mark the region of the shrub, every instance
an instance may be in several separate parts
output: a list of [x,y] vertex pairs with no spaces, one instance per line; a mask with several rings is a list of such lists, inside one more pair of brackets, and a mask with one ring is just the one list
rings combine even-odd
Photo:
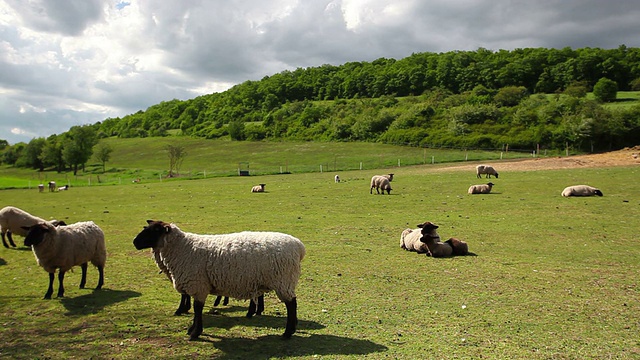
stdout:
[[602,102],[610,102],[615,101],[617,96],[618,86],[616,82],[612,80],[605,78],[601,78],[594,86],[593,93],[596,99]]

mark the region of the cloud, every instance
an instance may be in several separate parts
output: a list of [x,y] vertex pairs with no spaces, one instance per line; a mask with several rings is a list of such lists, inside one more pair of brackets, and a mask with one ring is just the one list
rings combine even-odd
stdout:
[[640,7],[631,1],[559,0],[498,2],[490,0],[398,0],[391,2],[384,0],[250,0],[241,2],[188,0],[178,2],[141,0],[137,1],[106,0],[60,1],[34,0],[0,0],[0,129],[10,143],[63,132],[73,125],[98,122],[108,117],[121,117],[163,101],[189,98],[226,89],[245,80],[254,80],[286,70],[328,64],[339,65],[349,61],[371,61],[381,57],[400,59],[416,52],[442,52],[454,50],[474,50],[480,47],[494,50],[530,47],[596,47],[640,46]]

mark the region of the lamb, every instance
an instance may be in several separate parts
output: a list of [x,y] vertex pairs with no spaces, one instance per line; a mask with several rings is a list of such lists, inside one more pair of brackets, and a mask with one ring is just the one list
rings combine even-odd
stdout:
[[420,241],[422,235],[419,229],[415,229],[415,230],[407,228],[401,233],[400,242],[400,247],[408,251],[414,251],[420,254],[427,254],[427,256],[431,256],[428,246],[424,243]]
[[477,178],[481,178],[481,174],[486,174],[485,178],[491,178],[491,175],[494,175],[497,179],[498,177],[498,173],[492,166],[486,165],[478,165],[477,167],[476,165],[476,170]]
[[56,269],[59,269],[59,282],[58,297],[64,297],[64,287],[63,283],[65,273],[76,265],[80,265],[82,272],[80,286],[81,290],[85,287],[88,261],[95,265],[99,272],[99,278],[96,290],[102,289],[104,281],[104,268],[107,256],[104,235],[103,231],[93,221],[86,221],[57,227],[50,223],[41,222],[29,227],[25,226],[21,227],[28,231],[24,241],[25,246],[31,246],[34,254],[39,265],[49,273],[49,287],[43,299],[51,299]]
[[451,246],[452,250],[452,254],[455,256],[466,255],[469,253],[468,248],[468,244],[464,241],[463,241],[453,237],[448,240],[444,242],[450,246]]
[[476,185],[474,185],[470,186],[468,190],[468,194],[489,194],[491,191],[494,184],[490,182],[486,184]]
[[191,340],[196,340],[203,331],[202,311],[207,297],[210,293],[242,299],[252,299],[252,307],[258,302],[258,298],[268,291],[274,290],[280,300],[285,303],[287,310],[287,321],[283,338],[288,339],[295,333],[297,322],[297,302],[295,291],[301,271],[301,262],[305,255],[305,247],[300,240],[290,235],[274,232],[245,232],[217,235],[201,235],[183,231],[174,224],[159,221],[147,220],[148,225],[135,237],[133,243],[137,250],[151,248],[159,252],[161,261],[171,275],[174,287],[180,293],[194,297],[194,319],[187,333]]
[[267,184],[258,184],[260,185],[253,186],[251,190],[251,192],[264,192],[265,190],[265,185]]
[[8,206],[0,209],[0,225],[2,241],[5,248],[10,248],[5,239],[5,233],[11,246],[17,247],[12,238],[12,233],[25,237],[28,233],[21,227],[26,226],[31,226],[41,222],[46,222],[42,219],[32,215],[25,211],[12,206]]
[[570,186],[565,188],[562,192],[562,197],[579,196],[603,196],[603,193],[598,189],[594,187],[586,185],[576,185],[574,186]]
[[375,188],[377,192],[377,194],[380,194],[380,189],[382,190],[382,194],[384,194],[385,189],[389,195],[392,189],[390,185],[390,182],[393,177],[393,174],[389,174],[389,176],[385,175],[376,175],[372,177],[370,187],[370,194],[372,194],[372,190]]
[[427,246],[432,257],[448,257],[452,255],[453,251],[452,247],[448,243],[444,243],[440,241],[440,237],[436,230],[438,226],[430,222],[426,222],[417,225],[420,230],[421,235],[420,241],[427,245]]

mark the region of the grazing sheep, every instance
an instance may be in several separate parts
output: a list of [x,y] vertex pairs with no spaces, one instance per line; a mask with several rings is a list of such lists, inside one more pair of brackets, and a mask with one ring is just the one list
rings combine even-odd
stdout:
[[481,178],[481,174],[486,174],[485,178],[491,178],[491,175],[494,175],[497,179],[498,177],[498,173],[492,166],[486,165],[478,165],[477,167],[476,165],[476,170],[477,178]]
[[55,192],[56,190],[56,182],[54,181],[49,181],[48,184],[48,188],[50,192]]
[[570,186],[565,188],[562,192],[562,197],[579,196],[603,196],[603,193],[598,189],[594,187],[586,185],[576,185],[574,186]]
[[334,179],[335,183],[339,183],[340,182],[340,178],[339,175],[335,175]]
[[[391,181],[388,177],[384,176],[377,176],[377,175],[372,177],[371,181],[370,194],[372,194],[372,190],[375,188],[377,192],[377,194],[380,194],[380,190],[382,190],[382,194],[384,194],[385,189],[389,195],[392,189],[390,185],[390,181]],[[390,174],[392,179],[392,174]]]
[[[406,228],[401,234],[400,243],[400,247],[408,251],[414,251],[420,254],[427,254],[427,256],[431,256],[428,246],[424,243],[420,241],[422,235],[420,229],[415,229],[415,230]],[[438,227],[434,225],[436,229]]]
[[106,260],[106,246],[103,232],[93,221],[86,221],[58,227],[46,222],[42,222],[29,227],[25,226],[21,227],[28,231],[24,242],[25,246],[31,246],[34,254],[39,265],[49,273],[49,287],[43,299],[50,299],[53,292],[53,284],[56,269],[59,269],[59,282],[58,297],[64,297],[64,289],[63,282],[65,273],[76,265],[80,265],[82,270],[82,276],[80,284],[81,289],[85,287],[88,261],[95,265],[99,272],[99,279],[96,290],[101,289],[104,282],[104,268]]
[[267,184],[258,184],[260,185],[253,186],[251,190],[251,192],[264,192],[265,190],[265,185]]
[[251,306],[255,306],[260,296],[269,291],[274,290],[280,300],[285,303],[287,310],[287,322],[283,338],[290,338],[296,330],[297,320],[297,302],[295,292],[301,269],[300,263],[305,254],[305,247],[300,240],[290,235],[274,232],[246,232],[218,235],[200,235],[183,231],[174,224],[159,221],[147,220],[148,225],[135,237],[133,244],[138,249],[151,248],[159,252],[163,265],[171,275],[174,287],[180,293],[194,297],[194,315],[193,322],[188,331],[191,340],[196,340],[203,331],[202,312],[207,296],[212,293],[219,295],[252,300]]
[[470,186],[468,190],[468,194],[489,194],[491,191],[494,184],[490,182],[486,184],[476,185],[474,185]]
[[39,192],[44,192],[44,184],[39,184],[38,187]]
[[5,233],[11,246],[17,247],[12,238],[12,234],[16,234],[24,237],[28,233],[21,227],[25,226],[27,227],[46,221],[42,219],[32,215],[25,211],[12,206],[8,206],[0,209],[0,225],[2,241],[5,248],[10,248],[5,239]]
[[444,242],[450,246],[451,246],[452,250],[452,254],[455,256],[467,255],[469,253],[468,248],[468,244],[464,241],[460,240],[456,238],[451,238],[448,240]]

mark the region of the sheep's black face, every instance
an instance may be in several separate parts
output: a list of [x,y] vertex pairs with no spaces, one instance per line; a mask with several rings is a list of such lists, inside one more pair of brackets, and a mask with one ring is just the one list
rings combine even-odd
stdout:
[[603,196],[603,194],[600,190],[596,190],[594,191],[595,195],[599,196]]
[[134,238],[133,244],[138,250],[155,247],[163,234],[169,233],[171,228],[169,224],[159,221],[147,220],[149,225],[144,227],[144,229]]
[[21,227],[26,230],[27,230],[27,234],[24,241],[24,246],[36,246],[40,244],[44,239],[45,234],[50,231],[46,224],[37,224],[30,227]]

